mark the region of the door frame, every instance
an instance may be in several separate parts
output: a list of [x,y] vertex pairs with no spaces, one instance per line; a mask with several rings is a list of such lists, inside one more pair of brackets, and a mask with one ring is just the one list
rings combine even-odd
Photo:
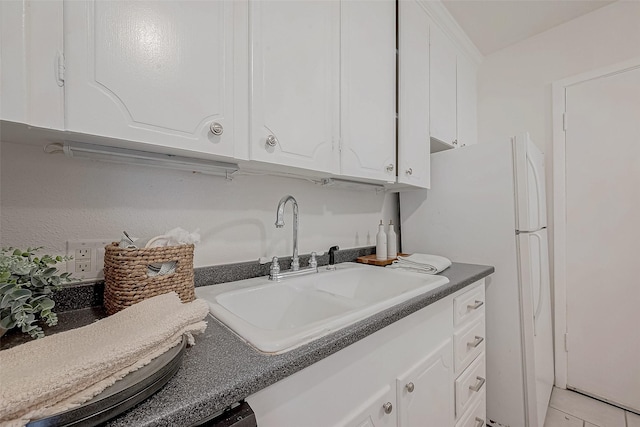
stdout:
[[597,79],[607,77],[640,68],[640,56],[626,61],[569,77],[552,83],[552,94],[553,190],[553,263],[552,271],[553,289],[555,384],[558,387],[566,389],[568,372],[568,358],[566,347],[567,305],[566,282],[566,137],[565,131],[566,89],[571,86]]

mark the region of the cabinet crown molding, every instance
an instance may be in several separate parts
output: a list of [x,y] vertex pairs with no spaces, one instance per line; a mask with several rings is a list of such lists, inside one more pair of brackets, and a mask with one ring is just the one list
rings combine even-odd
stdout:
[[457,47],[467,54],[470,59],[477,65],[483,62],[484,57],[462,28],[446,8],[441,1],[427,0],[416,0],[425,10],[437,25],[439,25],[446,35],[450,37]]

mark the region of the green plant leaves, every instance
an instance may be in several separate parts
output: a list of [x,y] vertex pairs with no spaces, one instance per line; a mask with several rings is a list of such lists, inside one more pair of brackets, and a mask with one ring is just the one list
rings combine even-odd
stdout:
[[44,298],[46,299],[41,300],[36,307],[38,309],[41,311],[47,310],[51,310],[55,305],[54,301],[48,298]]
[[12,316],[7,316],[0,319],[0,327],[4,329],[11,329],[16,326],[16,322],[13,318]]
[[51,326],[57,324],[57,316],[52,310],[56,304],[49,296],[62,284],[72,280],[70,273],[55,274],[59,271],[52,265],[71,259],[68,257],[44,255],[39,258],[34,255],[40,248],[28,248],[24,250],[3,247],[0,251],[0,327],[7,329],[17,327],[34,338],[44,337],[44,332],[37,322],[42,321]]
[[19,288],[12,291],[11,290],[11,294],[15,301],[16,300],[25,300],[32,296],[32,292],[28,289],[25,289]]

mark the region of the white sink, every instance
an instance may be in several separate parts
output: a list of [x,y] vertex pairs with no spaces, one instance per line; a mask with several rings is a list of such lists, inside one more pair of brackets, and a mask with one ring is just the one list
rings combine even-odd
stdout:
[[223,285],[216,285],[196,288],[196,296],[208,302],[212,314],[249,343],[261,351],[269,353],[282,353],[358,321],[413,297],[447,284],[449,280],[444,277],[351,263],[338,264],[336,271],[328,271],[323,266],[318,274],[288,278],[280,282],[270,281],[265,277],[234,282]]

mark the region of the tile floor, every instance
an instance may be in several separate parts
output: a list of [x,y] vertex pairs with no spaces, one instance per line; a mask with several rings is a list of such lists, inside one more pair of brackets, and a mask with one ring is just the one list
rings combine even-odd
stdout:
[[552,394],[544,427],[640,427],[640,415],[635,414],[568,390],[554,388]]

